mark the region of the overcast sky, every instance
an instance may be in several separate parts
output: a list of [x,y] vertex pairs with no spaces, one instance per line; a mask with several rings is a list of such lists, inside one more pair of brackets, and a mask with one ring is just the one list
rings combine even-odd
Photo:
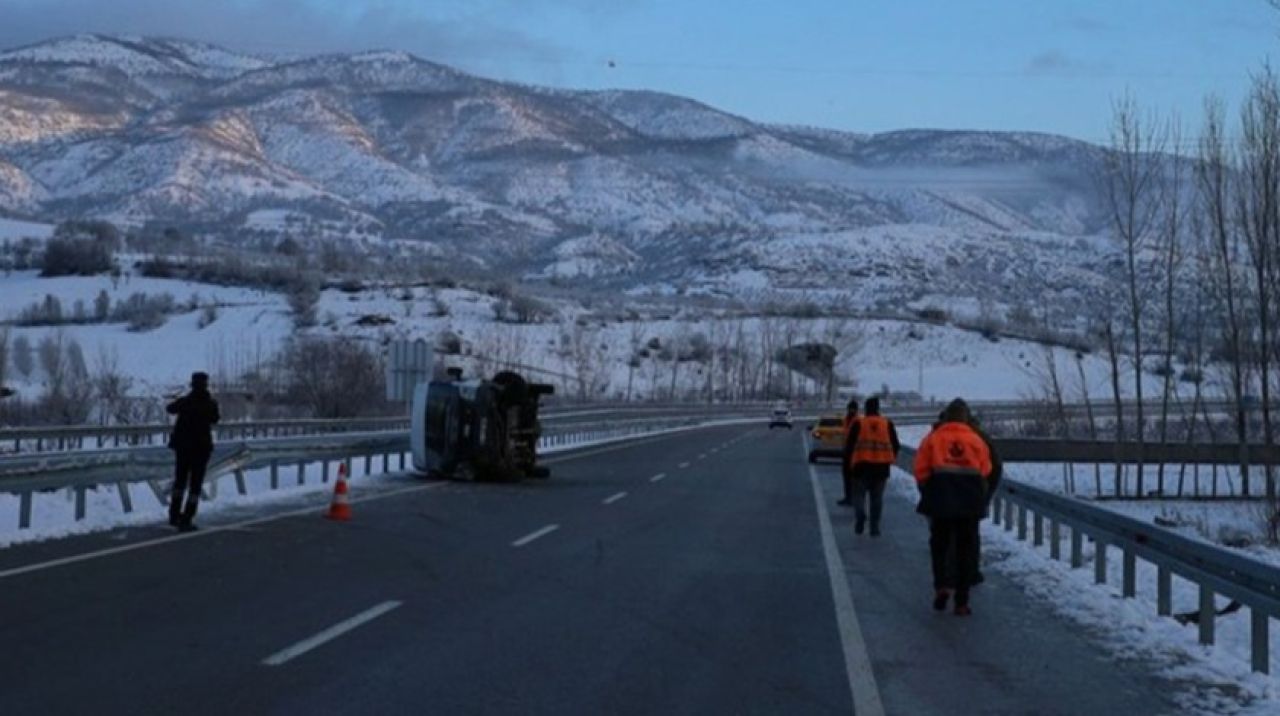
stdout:
[[866,131],[916,127],[1040,130],[1097,141],[1105,138],[1111,100],[1129,90],[1146,107],[1176,112],[1194,126],[1204,94],[1214,92],[1233,105],[1243,95],[1249,78],[1280,46],[1280,13],[1263,0],[371,0],[0,0],[0,46],[14,46],[79,32],[156,34],[206,40],[242,50],[278,54],[369,49],[402,49],[479,74],[537,84],[579,88],[644,88],[682,94],[754,119]]

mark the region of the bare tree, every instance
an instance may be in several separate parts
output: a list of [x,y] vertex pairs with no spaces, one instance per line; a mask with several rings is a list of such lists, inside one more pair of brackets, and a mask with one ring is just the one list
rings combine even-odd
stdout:
[[1238,274],[1239,236],[1232,218],[1232,200],[1234,173],[1225,140],[1223,104],[1217,98],[1208,98],[1205,103],[1205,119],[1200,141],[1197,168],[1197,180],[1209,247],[1210,268],[1215,280],[1206,282],[1218,305],[1225,310],[1225,321],[1218,321],[1222,331],[1221,341],[1228,361],[1230,391],[1234,406],[1236,437],[1239,447],[1239,470],[1243,494],[1249,495],[1248,437],[1245,404],[1245,358],[1243,345],[1244,321],[1241,292],[1242,279]]
[[[1252,295],[1258,328],[1256,338],[1250,341],[1260,390],[1264,442],[1270,446],[1274,440],[1270,400],[1272,381],[1272,360],[1273,280],[1276,274],[1277,253],[1280,249],[1280,87],[1273,72],[1268,68],[1254,80],[1250,95],[1242,111],[1242,127],[1240,176],[1242,185],[1238,197],[1239,220],[1253,275]],[[1274,472],[1270,464],[1265,464],[1266,496],[1271,503],[1276,499]]]
[[10,360],[11,333],[8,327],[0,328],[0,388],[5,388]]
[[[1163,152],[1167,144],[1167,133],[1156,120],[1142,117],[1134,99],[1125,96],[1114,104],[1109,150],[1105,155],[1105,191],[1114,237],[1124,253],[1127,315],[1131,344],[1135,397],[1135,434],[1140,456],[1145,440],[1143,374],[1145,353],[1144,338],[1144,317],[1148,296],[1144,255],[1156,227],[1162,200]],[[1144,497],[1144,466],[1140,458],[1136,467],[1136,489],[1138,498]]]
[[25,379],[29,379],[34,371],[35,365],[33,350],[30,341],[26,335],[21,333],[13,339],[12,354],[12,363],[17,372]]
[[[1161,371],[1163,376],[1159,428],[1159,439],[1162,444],[1168,441],[1168,424],[1170,405],[1175,385],[1174,354],[1178,320],[1175,299],[1184,257],[1183,228],[1186,206],[1183,201],[1185,164],[1183,158],[1175,154],[1168,159],[1169,168],[1164,176],[1165,189],[1161,192],[1165,197],[1158,235],[1158,247],[1162,262],[1160,277],[1163,282],[1163,338]],[[1162,460],[1157,467],[1157,494],[1163,496],[1165,491],[1165,464]],[[1180,146],[1180,126],[1176,121],[1170,124],[1170,142],[1175,147]]]

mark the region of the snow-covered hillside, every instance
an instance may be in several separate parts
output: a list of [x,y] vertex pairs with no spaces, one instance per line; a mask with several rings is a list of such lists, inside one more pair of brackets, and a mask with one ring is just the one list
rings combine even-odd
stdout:
[[[317,310],[320,325],[303,333],[334,336],[378,346],[393,338],[424,339],[441,350],[439,360],[479,375],[512,366],[552,383],[569,396],[640,399],[669,395],[673,385],[679,395],[701,396],[709,383],[720,391],[741,378],[727,355],[745,355],[752,365],[768,350],[809,341],[833,341],[846,350],[837,358],[838,381],[861,392],[919,392],[923,397],[942,399],[960,395],[978,399],[1021,398],[1037,392],[1046,348],[1014,339],[992,342],[975,333],[947,326],[879,320],[761,318],[685,311],[670,316],[643,312],[630,319],[593,313],[576,302],[547,301],[545,322],[525,325],[496,321],[495,297],[464,288],[421,288],[373,289],[350,293],[334,289],[323,291]],[[40,278],[28,270],[0,278],[0,321],[9,323],[11,342],[21,336],[34,346],[49,335],[79,342],[90,372],[106,360],[135,380],[134,393],[145,398],[167,394],[181,387],[192,370],[209,370],[220,383],[234,382],[250,369],[270,360],[295,330],[286,300],[278,293],[134,276]],[[113,304],[135,294],[172,295],[179,307],[159,328],[136,332],[123,323],[30,327],[13,325],[23,309],[55,295],[69,315],[78,302],[88,314],[103,291]],[[9,366],[7,383],[27,398],[38,398],[47,381],[38,364],[28,376]],[[1102,392],[1107,373],[1103,360],[1089,356],[1084,363],[1094,394]],[[776,380],[792,380],[793,390],[813,395],[823,388],[779,366]],[[1070,352],[1055,350],[1063,374],[1074,371]],[[216,319],[208,324],[204,307],[216,305]],[[701,344],[705,359],[695,354]]]
[[[1062,137],[1025,133],[905,131],[873,135],[761,124],[684,98],[653,92],[548,90],[485,80],[400,52],[371,52],[284,60],[253,57],[198,43],[167,39],[86,35],[0,52],[0,212],[45,219],[105,218],[134,227],[153,220],[241,241],[248,218],[266,210],[308,217],[308,238],[428,240],[452,260],[548,279],[568,276],[598,286],[733,293],[758,283],[789,290],[857,293],[885,262],[911,260],[912,274],[893,299],[913,299],[917,280],[950,280],[943,292],[972,298],[980,290],[1008,306],[1021,300],[1001,266],[1021,266],[1028,251],[1051,257],[1025,269],[1045,285],[1098,284],[1107,259],[1092,237],[1104,223],[1091,183],[1102,150]],[[608,248],[574,246],[583,235]]]

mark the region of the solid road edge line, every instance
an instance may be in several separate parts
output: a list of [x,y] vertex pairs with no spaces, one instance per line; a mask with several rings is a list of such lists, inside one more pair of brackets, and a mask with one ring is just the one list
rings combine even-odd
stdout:
[[[847,575],[836,542],[830,518],[825,506],[823,494],[814,465],[808,464],[808,473],[814,496],[823,548],[835,609],[835,613],[843,650],[847,676],[853,702],[853,712],[858,716],[881,716],[885,713],[851,595]],[[808,444],[807,438],[802,444],[807,456]]]
[[314,635],[265,658],[261,663],[267,666],[279,666],[371,621],[401,606],[402,602],[395,600],[389,600],[336,624]]

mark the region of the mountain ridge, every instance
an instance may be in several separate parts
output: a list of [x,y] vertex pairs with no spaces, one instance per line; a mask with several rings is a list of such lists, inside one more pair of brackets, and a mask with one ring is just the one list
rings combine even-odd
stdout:
[[[790,243],[811,247],[814,236],[843,254],[867,253],[853,237],[883,236],[875,227],[932,227],[916,233],[920,241],[977,244],[990,234],[1012,247],[1025,236],[1058,236],[1064,246],[1102,230],[1104,214],[1091,186],[1103,149],[1053,134],[916,129],[868,134],[755,122],[689,98],[648,90],[571,90],[487,80],[398,50],[271,59],[179,39],[81,35],[0,51],[0,191],[0,213],[48,219],[96,217],[136,226],[151,223],[195,226],[234,241],[261,211],[311,216],[304,239],[420,241],[439,249],[432,254],[522,275],[565,275],[656,290],[738,291],[725,268],[735,257],[774,256],[767,283],[778,289],[808,280],[825,267],[786,266],[778,255]],[[615,248],[591,254],[589,271],[572,267],[586,235]],[[974,292],[976,280],[948,287],[962,294]],[[952,281],[936,269],[916,280]],[[895,295],[920,297],[909,285]]]

